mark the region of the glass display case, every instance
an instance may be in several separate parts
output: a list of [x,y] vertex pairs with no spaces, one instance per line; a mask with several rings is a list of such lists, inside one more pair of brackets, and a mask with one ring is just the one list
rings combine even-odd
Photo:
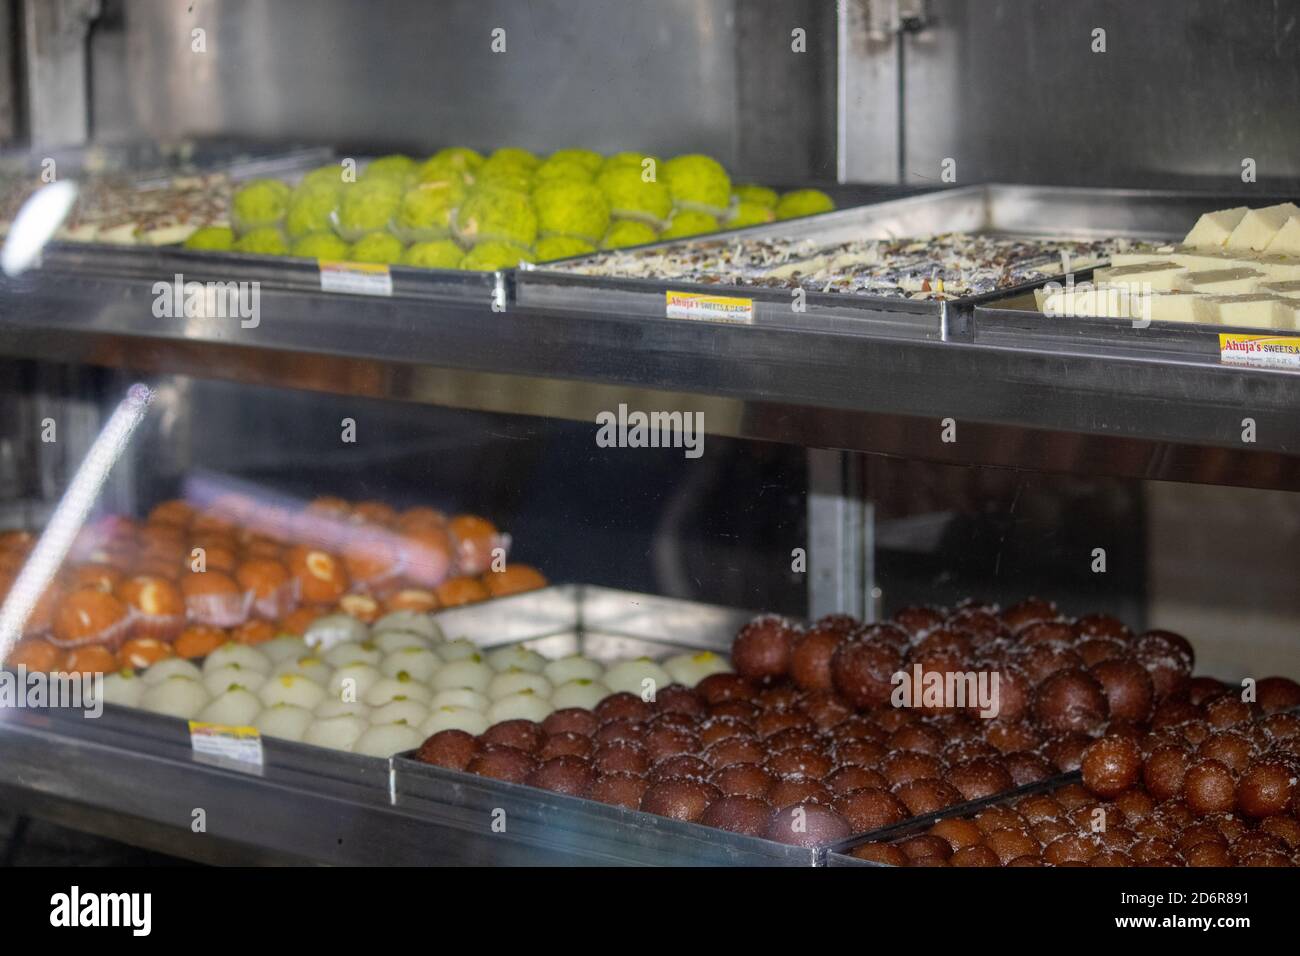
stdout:
[[[336,3],[302,35],[278,7],[150,1],[44,27],[91,30],[91,124],[126,143],[41,144],[52,117],[34,112],[31,148],[10,158],[6,257],[35,235],[36,253],[0,281],[0,630],[11,704],[0,711],[0,805],[16,812],[183,858],[215,863],[805,865],[1293,865],[1300,860],[1300,767],[1299,423],[1300,247],[1295,163],[1263,182],[1163,167],[1140,138],[1129,161],[1080,168],[1043,146],[999,167],[1007,116],[923,136],[891,108],[906,95],[951,106],[938,53],[961,31],[987,61],[1014,30],[989,35],[960,4],[834,6],[664,2],[582,27],[563,5],[447,4],[439,29],[484,42],[431,65],[410,58],[428,17],[400,2],[358,27],[358,3]],[[676,65],[646,112],[644,82],[608,61],[607,39],[651,26],[664,30]],[[1077,283],[1129,292],[1123,268],[1139,269],[1145,311],[1050,311]],[[611,84],[595,93],[557,79],[534,112],[516,98],[578,45]],[[469,71],[486,79],[459,102],[422,113],[410,84],[445,88]],[[616,183],[628,145],[637,203],[665,169],[662,215],[632,210]],[[78,203],[56,221],[23,218],[53,182],[77,183]],[[968,140],[978,180],[891,175],[961,155]],[[496,19],[531,52],[491,73]],[[1239,86],[1273,75],[1295,91],[1297,59],[1273,55]],[[1110,836],[1070,817],[1099,808],[1129,821]],[[352,78],[320,50],[341,49],[374,69]],[[599,211],[567,200],[553,183],[591,191]],[[610,238],[619,221],[651,230],[633,244]],[[721,207],[704,213],[715,166],[722,173]],[[986,66],[978,103],[1007,78]]]

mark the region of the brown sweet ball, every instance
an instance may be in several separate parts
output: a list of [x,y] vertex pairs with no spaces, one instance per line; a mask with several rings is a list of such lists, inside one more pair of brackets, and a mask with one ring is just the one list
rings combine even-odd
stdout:
[[1146,838],[1136,841],[1128,852],[1133,861],[1140,865],[1147,865],[1168,859],[1175,856],[1176,852],[1174,847],[1169,841],[1156,838]]
[[906,806],[895,796],[887,791],[871,788],[864,788],[836,796],[832,804],[833,808],[847,820],[855,833],[865,833],[900,822],[910,815]]
[[853,710],[831,691],[811,693],[797,705],[797,709],[808,717],[808,718],[819,731],[826,731],[853,715]]
[[523,783],[537,765],[536,760],[528,753],[512,746],[488,744],[482,746],[465,768],[469,773],[513,783]]
[[1197,845],[1208,842],[1216,843],[1226,847],[1228,842],[1218,831],[1214,826],[1207,822],[1201,821],[1189,825],[1182,830],[1175,842],[1175,846],[1181,853]]
[[901,609],[893,615],[892,622],[905,630],[915,638],[943,624],[945,617],[944,611],[936,608],[923,606],[909,606]]
[[451,729],[438,732],[425,740],[415,755],[415,759],[429,764],[459,771],[464,771],[480,748],[476,738],[464,731]]
[[771,681],[786,676],[789,670],[792,649],[797,635],[795,627],[787,620],[777,615],[768,614],[758,617],[743,626],[733,642],[731,656],[736,672],[743,677],[758,681]]
[[1062,671],[1082,669],[1084,665],[1082,657],[1072,648],[1055,644],[1038,644],[1025,647],[1017,647],[1010,656],[1010,661],[1023,669],[1032,684],[1040,684],[1052,675]]
[[590,757],[594,749],[594,745],[591,738],[580,734],[566,731],[547,735],[537,754],[538,759],[545,761],[560,756],[572,756],[584,758]]
[[757,719],[761,711],[756,705],[746,701],[733,700],[709,705],[708,710],[709,717],[727,717],[742,721],[752,726],[753,721]]
[[1060,772],[1067,773],[1080,769],[1083,753],[1092,739],[1086,735],[1075,731],[1054,736],[1043,745],[1042,753]]
[[479,736],[481,743],[487,745],[503,745],[513,747],[534,755],[541,747],[545,736],[539,724],[527,719],[513,719],[493,724]]
[[888,780],[879,772],[858,766],[849,765],[842,766],[823,778],[822,782],[836,797],[858,789],[871,788],[887,790],[889,786]]
[[618,742],[626,742],[641,745],[647,731],[645,725],[641,722],[628,719],[615,719],[602,724],[593,737],[598,746],[606,745]]
[[721,793],[728,796],[739,795],[757,797],[766,797],[777,780],[759,765],[752,763],[739,763],[717,769],[710,776],[708,782],[718,788]]
[[1208,700],[1218,696],[1229,690],[1228,685],[1213,677],[1202,676],[1190,678],[1186,690],[1186,698],[1192,705],[1199,706]]
[[1124,868],[1133,866],[1133,860],[1127,853],[1116,849],[1105,849],[1091,859],[1087,865],[1091,867]]
[[1008,867],[1041,867],[1046,865],[1042,860],[1040,855],[1026,855],[1014,858],[1005,865]]
[[695,687],[695,691],[706,704],[710,706],[733,701],[753,702],[759,691],[753,682],[736,673],[717,673],[704,678]]
[[682,730],[691,733],[695,733],[699,719],[682,713],[669,712],[657,714],[645,723],[647,732],[662,728],[670,728]]
[[951,855],[952,851],[950,846],[941,838],[925,834],[902,841],[897,845],[908,857],[912,865],[916,865],[917,861],[930,859],[947,860]]
[[599,720],[591,710],[573,707],[554,711],[545,718],[541,725],[542,731],[547,734],[568,733],[576,733],[588,737],[594,736],[599,727]]
[[986,647],[1011,636],[1011,632],[996,615],[986,608],[968,607],[959,609],[947,618],[945,625],[961,631],[970,635],[976,647]]
[[769,839],[786,844],[805,847],[823,846],[847,838],[852,832],[846,820],[829,807],[811,803],[804,803],[780,808],[773,814],[764,834]]
[[1014,633],[1031,624],[1042,621],[1052,621],[1059,617],[1059,612],[1055,604],[1049,601],[1033,597],[1029,597],[1004,609],[1000,616],[1004,624]]
[[943,749],[945,742],[943,735],[933,728],[923,725],[913,725],[901,728],[890,735],[886,742],[887,748],[897,751],[909,751],[937,756]]
[[1298,707],[1300,707],[1300,684],[1288,678],[1279,676],[1271,676],[1259,680],[1256,685],[1256,701],[1264,714],[1272,714]]
[[781,731],[765,739],[764,745],[770,753],[779,753],[789,750],[819,748],[821,743],[821,737],[812,730],[804,727],[791,727]]
[[699,819],[710,804],[721,796],[716,787],[702,781],[683,779],[669,779],[654,783],[646,790],[641,802],[641,810],[681,821],[693,822]]
[[1113,798],[1136,785],[1143,770],[1143,762],[1140,750],[1132,740],[1124,737],[1103,737],[1089,745],[1082,756],[1081,765],[1083,783],[1092,793],[1105,798]]
[[764,764],[764,769],[778,778],[794,778],[820,780],[834,769],[835,764],[833,760],[819,749],[811,748],[797,748],[772,754]]
[[890,844],[880,843],[867,843],[849,850],[850,855],[858,859],[887,866],[907,866],[910,861],[906,854],[898,847]]
[[1032,703],[1034,681],[1024,669],[1011,661],[986,668],[981,665],[980,669],[990,669],[989,688],[993,690],[992,675],[997,675],[996,695],[992,702],[995,713],[989,714],[985,712],[978,701],[969,701],[966,710],[968,715],[982,723],[992,719],[1008,722],[1016,722],[1028,716]]
[[835,744],[834,754],[839,764],[872,768],[877,766],[889,755],[889,751],[883,744],[868,740],[850,740]]
[[1285,853],[1279,852],[1254,853],[1244,858],[1233,856],[1240,861],[1239,866],[1256,868],[1261,867],[1284,868],[1294,865],[1290,858]]
[[865,740],[877,742],[882,742],[887,738],[888,734],[872,720],[864,716],[854,715],[841,721],[827,732],[830,738],[835,742],[840,743],[852,740]]
[[980,844],[983,840],[983,833],[971,819],[950,818],[937,822],[928,832],[932,835],[938,836],[946,840],[954,851]]
[[1189,809],[1198,815],[1233,811],[1236,801],[1236,785],[1234,777],[1229,768],[1217,760],[1205,759],[1192,764],[1188,769],[1184,778],[1182,796]]
[[1040,843],[1045,845],[1062,836],[1074,832],[1073,826],[1068,822],[1061,820],[1044,820],[1031,826],[1031,832]]
[[751,724],[739,719],[727,717],[708,717],[700,723],[697,730],[701,745],[705,748],[721,740],[736,738],[742,738],[755,739],[755,735]]
[[1089,790],[1080,783],[1071,783],[1057,789],[1053,794],[1054,798],[1068,813],[1082,807],[1090,807],[1096,804],[1096,799]]
[[1001,864],[1006,865],[1018,857],[1029,855],[1038,855],[1041,851],[1041,846],[1038,840],[1025,829],[1012,827],[1000,829],[984,835],[983,844],[994,853]]
[[1045,780],[1054,775],[1057,771],[1048,761],[1039,755],[1023,751],[1009,753],[1003,757],[1003,764],[1010,775],[1015,787],[1019,787]]
[[1300,821],[1291,816],[1277,815],[1271,815],[1262,821],[1259,829],[1283,841],[1292,852],[1300,850]]
[[711,767],[701,759],[692,755],[683,754],[664,759],[654,764],[648,776],[653,781],[676,778],[696,779],[707,781],[713,771]]
[[705,702],[694,690],[679,684],[670,684],[656,690],[653,708],[659,714],[679,714],[697,718],[703,716],[706,712]]
[[947,767],[937,756],[911,751],[899,751],[892,754],[884,760],[879,769],[891,787],[923,779],[942,779]]
[[599,775],[587,795],[592,799],[606,804],[619,806],[632,810],[640,809],[643,796],[649,785],[648,781],[640,775],[622,772],[612,772]]
[[1127,656],[1127,649],[1125,645],[1115,641],[1097,638],[1083,641],[1075,645],[1074,648],[1082,660],[1084,665],[1090,668],[1094,665],[1103,661]]
[[984,758],[978,758],[949,770],[946,778],[948,783],[959,791],[965,800],[976,800],[1012,789],[1015,785],[1011,776],[999,760]]
[[830,662],[835,650],[844,639],[843,632],[814,627],[799,637],[791,653],[789,669],[790,675],[797,686],[808,691],[819,691],[830,690],[832,686]]
[[842,635],[846,635],[862,627],[861,620],[851,615],[844,613],[830,613],[823,616],[812,623],[812,627],[836,632]]
[[892,791],[908,809],[911,815],[916,816],[937,812],[962,802],[961,794],[956,788],[940,779],[919,779],[896,786]]
[[874,712],[871,716],[872,721],[885,732],[885,738],[903,727],[919,723],[922,719],[918,711],[912,709],[896,708],[891,707]]
[[680,754],[691,754],[699,752],[700,748],[699,738],[693,733],[680,727],[668,726],[662,726],[647,730],[642,742],[646,754],[652,762]]
[[787,778],[778,778],[765,797],[776,807],[782,808],[801,803],[815,803],[829,805],[834,802],[834,795],[819,781],[806,778],[791,777]]
[[1013,808],[1029,823],[1034,824],[1047,820],[1056,820],[1066,816],[1066,810],[1048,794],[1034,794],[1018,800]]
[[1043,848],[1043,858],[1049,865],[1060,866],[1071,862],[1080,863],[1088,863],[1105,848],[1095,834],[1087,833],[1069,833],[1056,838]]
[[1237,692],[1230,691],[1203,702],[1201,708],[1206,722],[1214,729],[1224,730],[1253,722],[1257,715],[1258,709],[1254,704],[1243,701]]
[[1035,691],[1033,710],[1035,719],[1039,726],[1050,731],[1088,733],[1098,731],[1109,715],[1107,699],[1099,682],[1082,669],[1071,669],[1056,672],[1046,679]]
[[976,759],[1000,756],[998,750],[980,738],[956,740],[946,745],[939,755],[946,765],[952,766]]
[[1146,669],[1133,658],[1125,656],[1107,659],[1095,664],[1087,671],[1101,686],[1106,697],[1111,717],[1141,723],[1150,719],[1154,703],[1154,685]]
[[766,711],[758,715],[754,722],[754,728],[759,737],[765,740],[785,730],[792,728],[811,729],[812,725],[805,715],[793,709],[779,709]]
[[909,662],[922,660],[931,655],[954,655],[960,660],[969,660],[974,654],[974,640],[968,633],[952,627],[941,626],[934,629],[919,638],[911,648],[908,656]]
[[1296,773],[1286,762],[1276,758],[1265,758],[1251,763],[1242,774],[1237,784],[1237,804],[1241,812],[1249,817],[1257,819],[1283,814],[1287,812],[1296,791]]
[[1063,620],[1033,622],[1016,632],[1016,642],[1022,646],[1031,646],[1037,644],[1048,644],[1060,646],[1070,646],[1075,644],[1076,635],[1073,625]]
[[1117,796],[1114,801],[1115,805],[1123,814],[1125,820],[1134,824],[1140,822],[1150,816],[1154,810],[1155,802],[1151,796],[1141,789],[1135,788]]
[[652,707],[638,696],[628,692],[619,692],[607,696],[600,700],[593,709],[594,715],[602,725],[616,720],[645,721],[653,715]]
[[1133,640],[1132,631],[1118,618],[1105,614],[1091,614],[1078,618],[1073,626],[1078,643],[1096,639],[1114,641],[1125,645]]
[[1010,721],[999,719],[987,722],[983,738],[1000,753],[1004,754],[1017,751],[1034,750],[1044,742],[1039,731],[1026,721]]
[[525,778],[525,783],[531,786],[571,796],[586,796],[598,776],[589,763],[584,758],[568,755],[553,757],[542,763]]
[[717,742],[706,749],[702,754],[703,759],[716,769],[740,763],[751,763],[760,764],[766,760],[768,755],[766,749],[756,741],[744,738],[734,737]]
[[957,850],[949,860],[949,865],[955,867],[997,867],[1002,864],[994,851],[983,845],[976,845]]
[[1138,660],[1148,671],[1154,683],[1157,701],[1162,701],[1185,690],[1195,663],[1194,651],[1185,638],[1173,632],[1162,630],[1151,630],[1139,637],[1135,646],[1135,654]]
[[871,643],[882,644],[892,648],[902,655],[906,655],[912,643],[910,634],[904,629],[895,624],[887,622],[865,624],[850,633],[847,638],[851,640],[862,640]]
[[1195,754],[1198,759],[1214,759],[1225,765],[1235,774],[1241,773],[1256,755],[1257,749],[1245,735],[1234,731],[1220,731],[1209,736],[1197,747]]
[[1264,718],[1258,723],[1261,729],[1272,741],[1284,741],[1289,739],[1300,738],[1300,714],[1290,713],[1275,713]]
[[762,688],[756,697],[754,701],[761,711],[771,711],[776,710],[787,711],[795,708],[802,696],[802,692],[793,683],[781,681]]
[[1234,865],[1230,851],[1225,843],[1199,843],[1179,853],[1182,858],[1189,867],[1226,867]]
[[979,812],[975,818],[975,823],[985,835],[1004,829],[1025,827],[1026,822],[1019,812],[1008,806],[1002,805],[996,805]]
[[636,743],[625,741],[618,741],[597,746],[591,757],[592,765],[599,773],[625,773],[644,774],[650,766],[650,760],[646,755],[643,747]]
[[897,650],[883,643],[850,638],[838,645],[831,659],[831,670],[834,689],[851,705],[860,709],[882,707],[889,703],[893,687],[892,677],[903,668],[903,658]]
[[757,797],[737,795],[725,795],[712,803],[699,819],[701,824],[736,833],[754,836],[762,836],[774,812],[774,808],[767,801]]

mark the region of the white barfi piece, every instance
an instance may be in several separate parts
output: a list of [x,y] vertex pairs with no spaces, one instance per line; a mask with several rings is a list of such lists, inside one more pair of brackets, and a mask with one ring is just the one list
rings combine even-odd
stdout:
[[1158,262],[1169,261],[1169,255],[1175,247],[1167,244],[1154,250],[1148,249],[1140,249],[1116,251],[1110,255],[1110,264],[1114,267],[1120,267],[1150,262]]
[[1288,202],[1272,206],[1249,210],[1233,230],[1226,244],[1228,250],[1260,252],[1264,250],[1290,217],[1300,215],[1300,207]]
[[1133,319],[1143,315],[1137,295],[1131,295],[1125,287],[1096,288],[1080,287],[1051,292],[1044,296],[1041,311],[1046,315],[1058,317],[1099,317]]
[[1223,248],[1234,230],[1249,211],[1247,207],[1242,206],[1203,214],[1185,238],[1184,245],[1194,248],[1208,249]]
[[1264,252],[1269,255],[1291,256],[1300,257],[1300,216],[1293,216],[1288,219],[1265,247]]
[[1206,296],[1204,302],[1213,324],[1232,327],[1271,329],[1294,329],[1294,315],[1282,305],[1286,301],[1266,294],[1250,294],[1246,295],[1220,295]]
[[1202,271],[1246,266],[1248,259],[1240,254],[1223,250],[1196,249],[1185,245],[1174,247],[1168,257],[1169,260],[1192,271]]
[[1171,291],[1175,288],[1174,284],[1178,277],[1188,275],[1190,270],[1173,262],[1148,261],[1141,263],[1111,268],[1099,269],[1094,272],[1094,281],[1100,286],[1122,286],[1134,291]]
[[1274,296],[1276,301],[1275,310],[1281,313],[1282,328],[1293,330],[1300,330],[1300,298]]
[[1289,281],[1265,282],[1260,284],[1258,292],[1290,299],[1300,299],[1300,280],[1287,280]]
[[1171,293],[1157,293],[1139,297],[1136,312],[1140,313],[1149,308],[1149,319],[1154,322],[1204,323],[1212,317],[1205,308],[1205,297],[1188,293],[1173,292]]
[[1254,269],[1238,268],[1184,273],[1174,281],[1174,291],[1225,295],[1254,293],[1260,282],[1265,280],[1264,274]]
[[1282,256],[1266,253],[1249,258],[1249,267],[1261,272],[1270,281],[1287,281],[1300,279],[1300,258],[1292,256]]

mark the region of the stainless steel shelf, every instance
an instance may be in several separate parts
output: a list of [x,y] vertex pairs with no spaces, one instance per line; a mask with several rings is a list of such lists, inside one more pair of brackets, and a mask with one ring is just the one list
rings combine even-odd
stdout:
[[[230,318],[157,319],[152,315],[153,284],[171,273],[88,274],[52,267],[0,285],[0,355],[129,369],[143,375],[182,374],[512,413],[586,420],[623,402],[644,409],[704,410],[706,430],[716,434],[950,462],[1300,490],[1300,375],[1281,371],[1232,368],[1161,356],[1078,354],[972,343],[905,341],[785,328],[758,328],[555,309],[492,310],[490,302],[332,295],[277,285],[271,272],[261,286],[261,322],[249,330]],[[957,421],[957,442],[943,443],[941,419]],[[1255,442],[1242,443],[1244,418],[1254,420]]]

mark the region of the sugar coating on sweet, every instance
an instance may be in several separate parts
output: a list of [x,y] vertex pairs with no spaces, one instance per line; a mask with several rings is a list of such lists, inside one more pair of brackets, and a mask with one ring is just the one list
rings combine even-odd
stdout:
[[382,651],[374,645],[364,642],[354,642],[350,641],[337,644],[323,655],[323,660],[332,667],[340,667],[359,662],[378,666],[383,656]]
[[443,666],[443,662],[434,651],[423,647],[404,647],[387,654],[380,663],[380,670],[385,676],[394,677],[405,674],[414,680],[426,682]]
[[641,696],[644,690],[661,688],[672,683],[672,679],[664,669],[647,657],[616,663],[606,671],[602,679],[612,692],[627,692]]
[[419,730],[428,737],[444,730],[459,730],[472,735],[479,735],[491,725],[484,713],[465,707],[445,705],[432,710],[428,718]]
[[546,698],[526,691],[499,698],[493,702],[486,715],[491,724],[508,720],[525,719],[540,723],[555,709]]
[[205,673],[202,677],[202,682],[210,694],[219,695],[234,686],[239,686],[256,693],[269,677],[259,671],[243,668],[233,663]]
[[257,695],[265,707],[269,707],[284,703],[312,709],[324,699],[327,693],[321,685],[306,677],[294,674],[283,674],[269,679],[258,688]]
[[345,715],[335,717],[317,718],[309,726],[303,736],[303,742],[332,749],[350,751],[353,745],[368,728],[367,721],[358,717]]
[[367,756],[386,758],[398,753],[418,748],[424,739],[414,728],[400,724],[388,723],[389,724],[372,726],[361,734],[351,746],[352,752]]
[[427,686],[411,678],[403,679],[386,677],[377,682],[368,689],[364,697],[365,702],[372,707],[380,706],[396,699],[410,699],[428,704],[434,694]]
[[372,709],[369,716],[370,724],[377,725],[399,723],[403,723],[412,727],[420,727],[427,719],[430,712],[426,705],[419,700],[393,700],[385,704]]
[[232,688],[213,698],[198,715],[198,719],[202,721],[233,726],[247,726],[263,708],[262,702],[251,692],[242,688]]
[[511,645],[490,651],[486,655],[486,661],[493,669],[502,672],[512,670],[517,670],[541,674],[547,662],[546,658],[536,652],[518,645]]
[[446,664],[433,675],[432,686],[437,690],[465,687],[481,692],[485,692],[495,673],[485,662],[470,659],[452,660]]
[[551,703],[556,709],[577,708],[591,709],[612,692],[604,683],[586,678],[579,678],[562,684],[554,690],[551,696]]
[[553,690],[551,683],[541,674],[523,670],[513,670],[498,673],[491,679],[485,692],[490,699],[495,700],[524,691],[530,691],[539,696],[549,698]]
[[251,646],[229,642],[213,650],[204,660],[203,669],[204,673],[229,664],[236,664],[242,668],[255,670],[268,675],[271,671],[273,665],[267,657]]
[[298,706],[289,704],[280,704],[263,710],[255,717],[252,724],[262,735],[295,741],[300,741],[314,717],[310,711]]
[[1289,202],[1271,206],[1248,210],[1233,230],[1227,241],[1226,247],[1231,250],[1263,252],[1290,217],[1300,215],[1300,208]]
[[198,681],[202,676],[200,669],[190,661],[182,658],[167,658],[156,663],[142,672],[141,677],[146,686],[152,686],[174,676],[184,676]]
[[176,676],[146,689],[140,697],[140,706],[145,710],[183,719],[192,719],[210,701],[210,696],[200,682],[188,677]]
[[1222,248],[1227,242],[1233,231],[1248,211],[1247,207],[1241,206],[1202,214],[1184,240],[1184,245],[1203,249]]
[[581,655],[572,655],[547,662],[541,673],[557,687],[570,681],[581,679],[598,680],[603,674],[604,668],[600,663]]

